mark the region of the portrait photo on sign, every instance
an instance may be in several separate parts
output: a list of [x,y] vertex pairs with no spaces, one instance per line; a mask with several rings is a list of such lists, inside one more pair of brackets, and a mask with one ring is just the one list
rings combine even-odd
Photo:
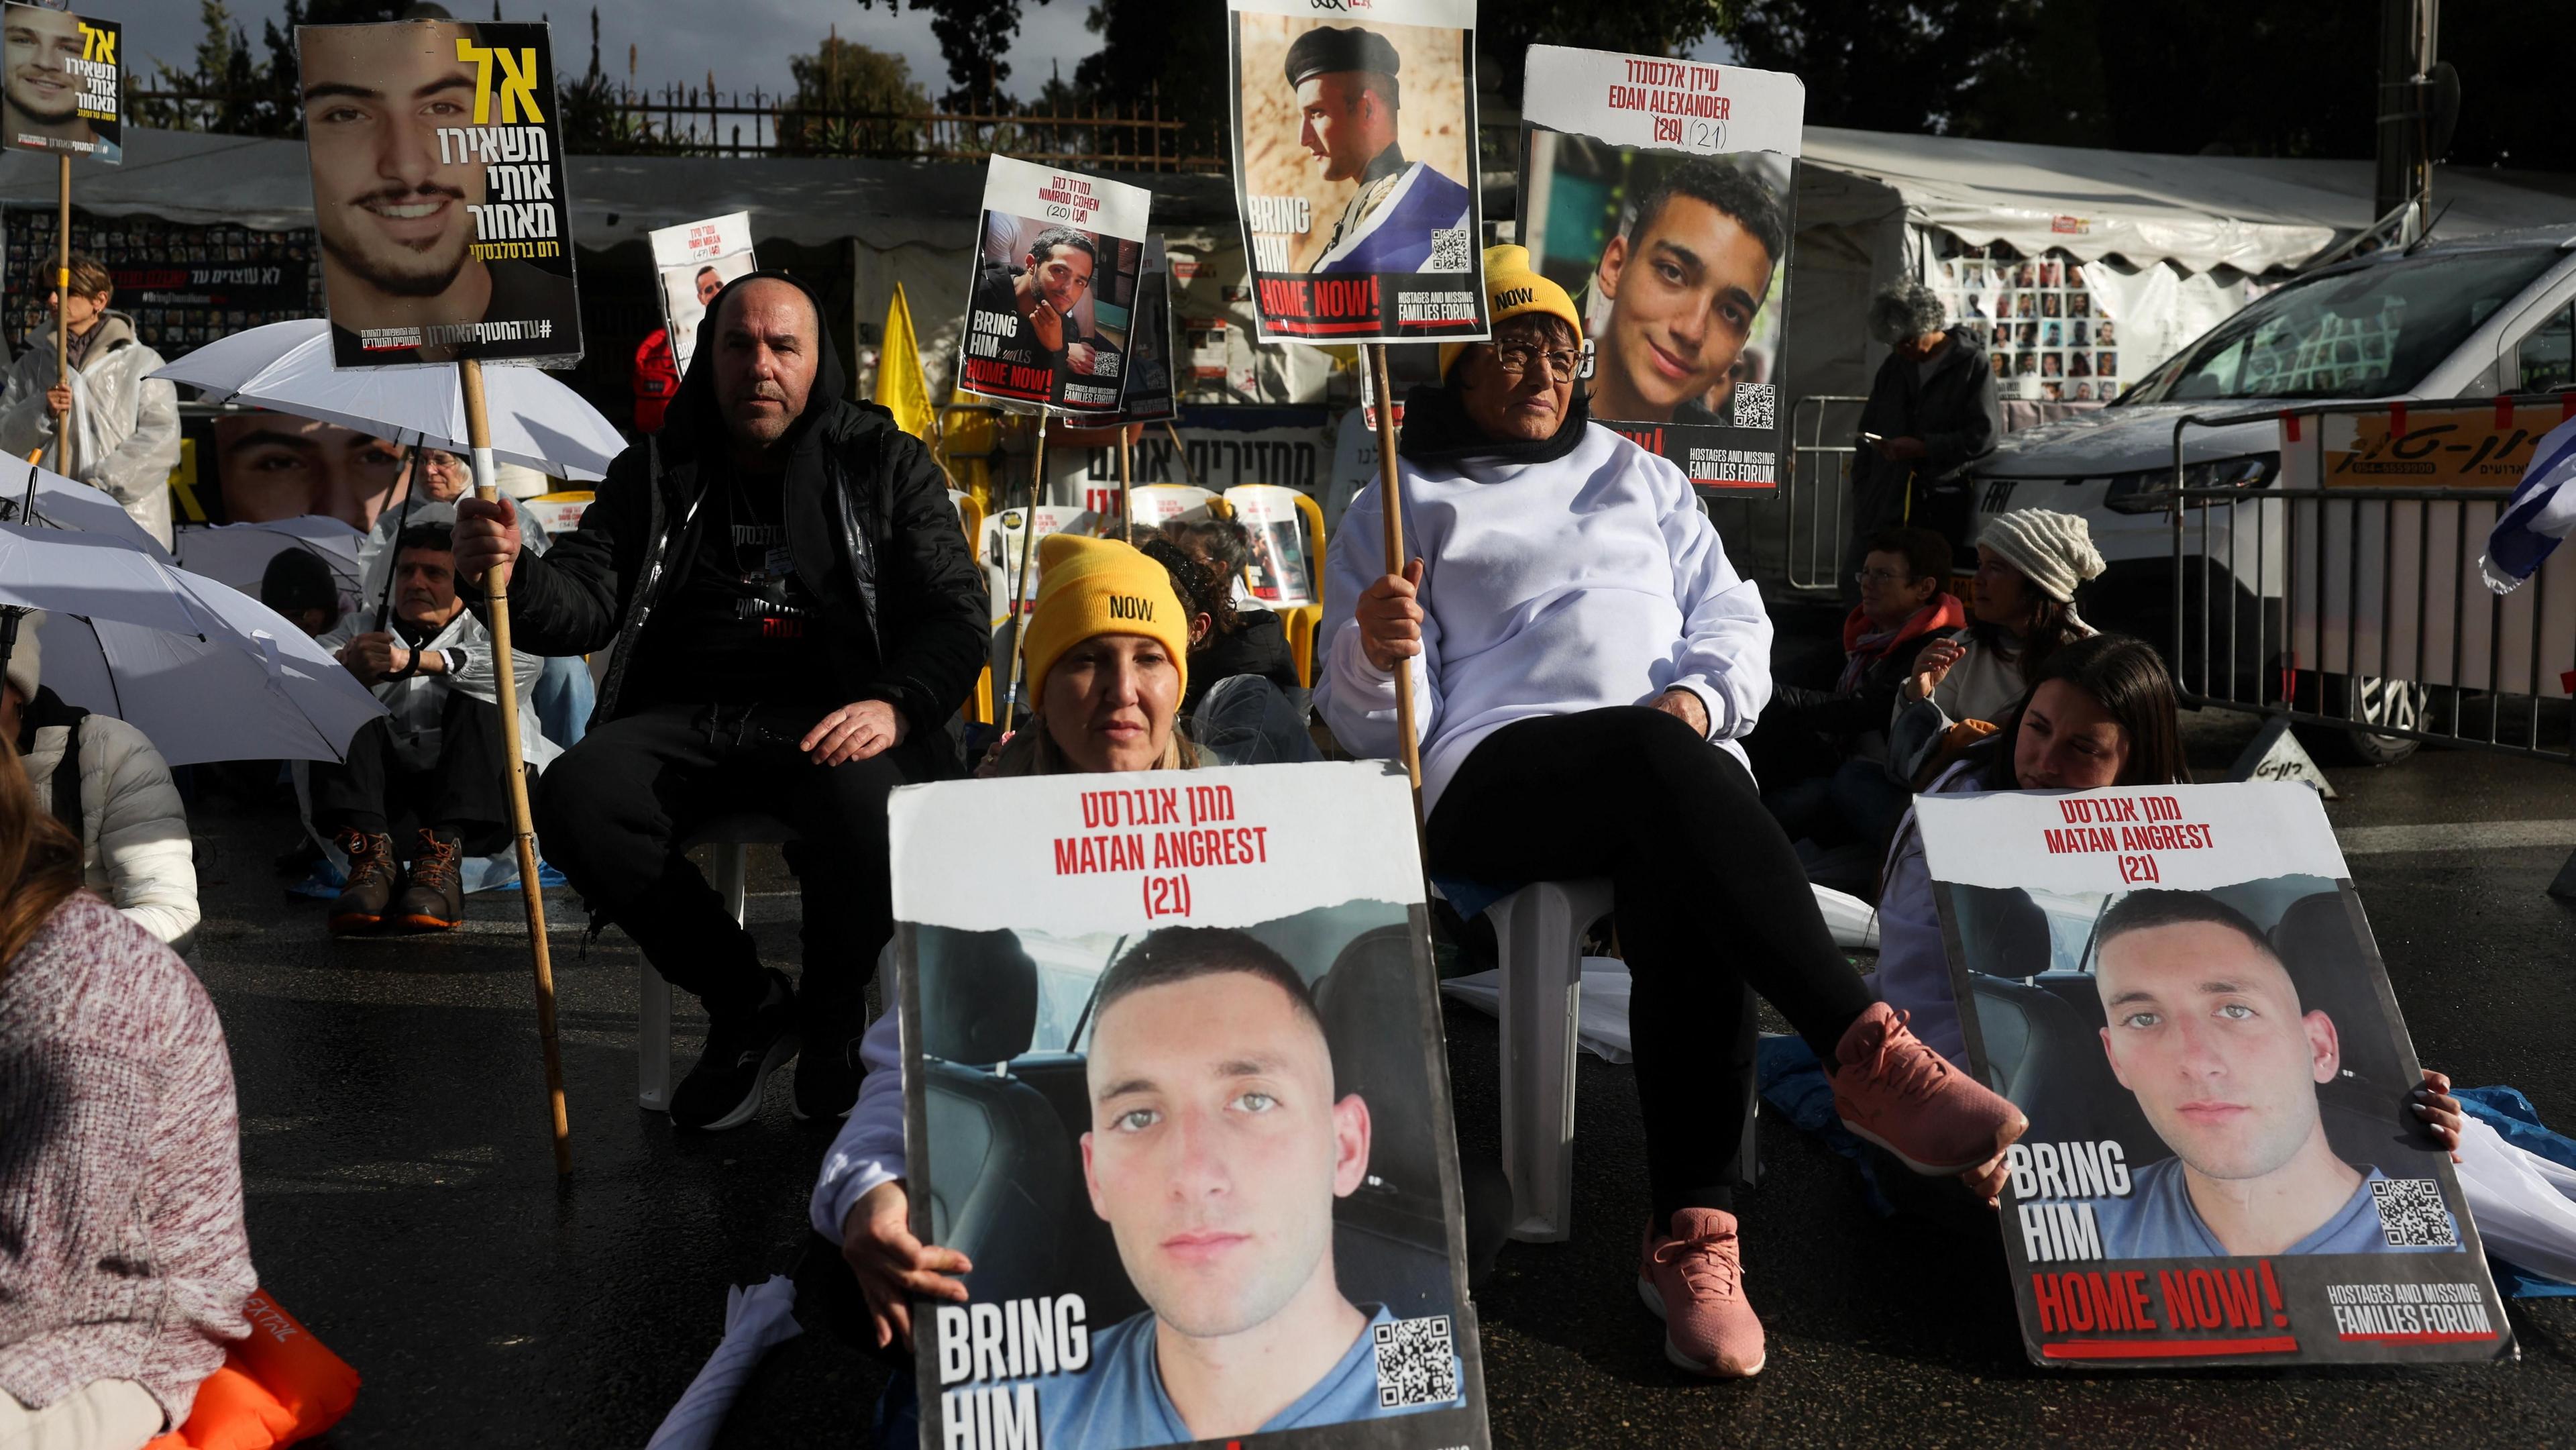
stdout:
[[965,326],[960,330],[958,387],[967,391],[1078,415],[1107,416],[1118,412],[1129,373],[1128,349],[1144,253],[1148,195],[1142,189],[997,156],[991,158]]
[[[1919,808],[1970,1069],[2028,1113],[2030,1130],[2008,1153],[2000,1216],[2036,1360],[2341,1362],[2495,1357],[2512,1346],[2453,1164],[2411,1107],[2423,1077],[2360,905],[2311,792],[2298,785],[2260,784],[2039,796],[1923,797]],[[2193,1295],[2201,1280],[2262,1296],[2202,1305]]]
[[[1594,419],[1649,443],[1707,486],[1773,486],[1788,276],[1791,158],[1767,151],[1701,155],[1617,146],[1589,137],[1532,129],[1527,132],[1524,233],[1539,271],[1568,290],[1585,322],[1585,386]],[[1760,467],[1745,467],[1737,452],[1759,453]],[[1723,458],[1694,457],[1692,449],[1719,450]]]
[[677,369],[685,373],[695,349],[699,329],[708,308],[726,284],[758,269],[747,213],[740,212],[649,232],[669,342]]
[[[1381,765],[1217,768],[1169,775],[1031,777],[897,792],[897,965],[907,1058],[907,1155],[916,1235],[967,1256],[966,1303],[920,1299],[915,1310],[924,1443],[1059,1445],[1114,1450],[1252,1437],[1284,1447],[1442,1447],[1485,1444],[1452,1137],[1437,1054],[1440,1030],[1425,903],[1403,873],[1365,884],[1409,851],[1408,791]],[[941,841],[981,839],[990,870],[977,884],[928,880]]]
[[344,368],[461,360],[571,361],[581,353],[580,323],[548,29],[544,24],[414,21],[298,27],[299,90],[336,365]]
[[1473,64],[1474,6],[1466,0],[1388,0],[1360,10],[1328,10],[1273,0],[1232,0],[1238,200],[1256,282],[1256,310],[1266,339],[1293,337],[1339,342],[1483,335]]
[[10,147],[57,152],[112,163],[122,162],[122,26],[118,23],[13,0],[0,9],[0,53],[5,55],[5,72],[0,74],[0,140]]

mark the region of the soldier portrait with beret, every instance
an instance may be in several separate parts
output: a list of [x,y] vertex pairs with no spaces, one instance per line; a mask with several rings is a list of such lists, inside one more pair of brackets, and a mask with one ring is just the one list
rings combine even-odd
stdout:
[[1436,233],[1453,232],[1472,224],[1468,187],[1419,161],[1408,162],[1398,142],[1398,115],[1401,104],[1401,56],[1385,35],[1357,26],[1320,26],[1298,37],[1287,49],[1284,70],[1301,118],[1299,139],[1326,181],[1354,181],[1359,184],[1309,270],[1320,273],[1387,273],[1425,270],[1435,255]]

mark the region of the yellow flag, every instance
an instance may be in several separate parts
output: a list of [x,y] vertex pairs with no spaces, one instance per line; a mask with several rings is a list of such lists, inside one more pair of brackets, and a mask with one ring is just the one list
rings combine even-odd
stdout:
[[912,320],[901,283],[895,285],[886,318],[872,400],[890,410],[901,429],[919,439],[929,441],[934,422],[934,413]]

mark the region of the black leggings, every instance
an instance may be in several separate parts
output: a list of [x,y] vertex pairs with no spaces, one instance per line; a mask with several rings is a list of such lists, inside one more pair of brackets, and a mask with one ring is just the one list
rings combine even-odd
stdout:
[[1479,742],[1447,786],[1426,828],[1433,871],[1497,884],[1609,877],[1614,885],[1619,940],[1632,975],[1631,1030],[1656,1225],[1684,1206],[1731,1208],[1728,1166],[1736,1155],[1753,1078],[1756,992],[1772,1003],[1827,1063],[1872,996],[1829,935],[1800,864],[1742,764],[1670,715],[1642,707],[1617,707],[1515,722]]

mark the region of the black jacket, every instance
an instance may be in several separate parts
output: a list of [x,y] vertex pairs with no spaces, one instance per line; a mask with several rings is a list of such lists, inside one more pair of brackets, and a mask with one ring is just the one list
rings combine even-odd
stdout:
[[[1887,438],[1917,436],[1926,444],[1926,456],[1912,461],[1883,459],[1865,440],[1858,440],[1852,475],[1861,532],[1892,525],[1905,519],[1905,489],[1910,480],[1965,497],[1961,466],[1991,451],[2002,432],[2001,414],[1986,351],[1964,325],[1948,328],[1950,343],[1934,361],[1929,378],[1921,378],[1915,361],[1892,351],[1879,368],[1857,428]],[[1915,498],[1915,522],[1926,523],[1924,498]],[[1943,517],[1954,509],[1932,510]]]
[[[989,651],[988,594],[947,495],[946,478],[923,444],[898,429],[885,409],[841,398],[847,383],[826,329],[808,407],[791,428],[783,489],[788,549],[820,600],[826,646],[842,699],[892,702],[940,774],[957,768],[949,724],[971,690]],[[713,327],[722,299],[708,308],[690,368],[675,395],[664,431],[620,453],[574,532],[556,539],[544,555],[521,555],[510,582],[515,645],[541,655],[574,655],[619,646],[598,698],[594,723],[618,718],[625,673],[657,604],[682,582],[694,558],[708,489],[702,461],[723,477],[729,441],[713,392]],[[795,282],[782,274],[757,271],[728,286],[763,278]]]
[[1247,609],[1240,613],[1241,626],[1231,634],[1220,636],[1203,651],[1190,656],[1190,685],[1181,707],[1183,713],[1193,712],[1206,691],[1224,679],[1247,674],[1264,676],[1284,690],[1302,689],[1282,620],[1276,611]]

